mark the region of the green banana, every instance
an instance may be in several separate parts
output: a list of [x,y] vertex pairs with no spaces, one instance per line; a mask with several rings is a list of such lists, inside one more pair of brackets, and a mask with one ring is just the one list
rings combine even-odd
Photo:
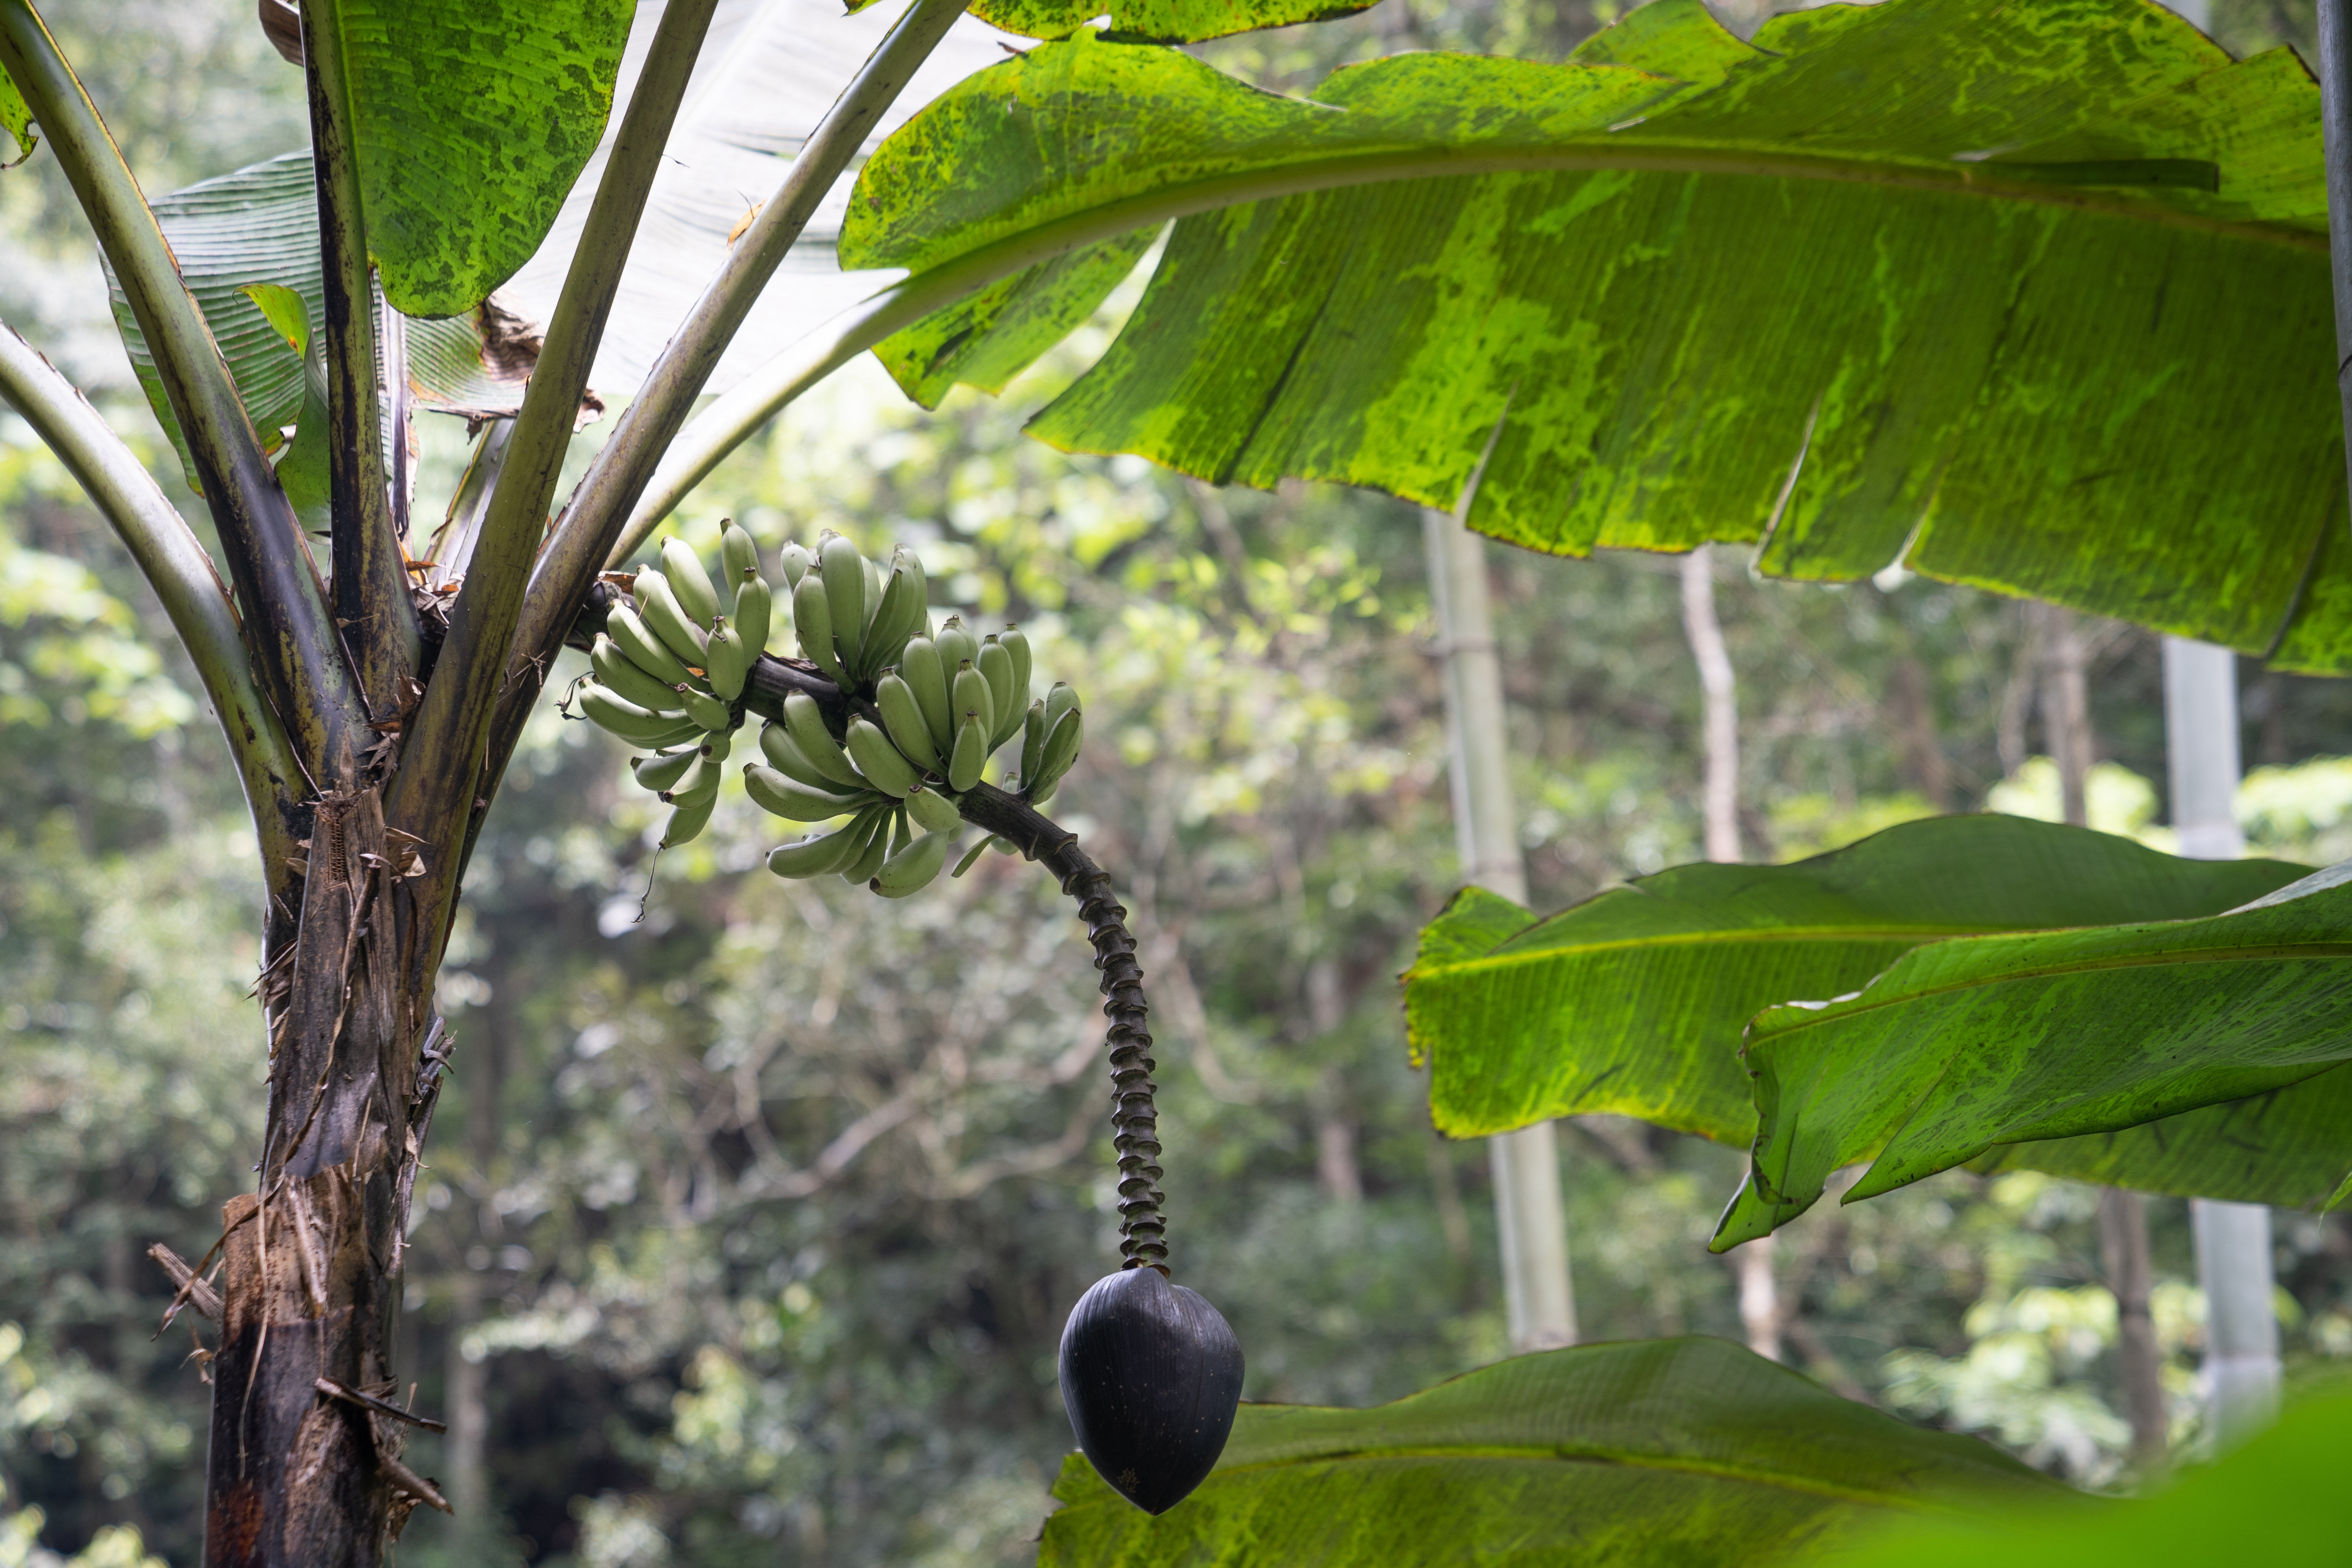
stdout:
[[831,614],[831,627],[840,662],[855,680],[860,669],[860,653],[864,644],[867,612],[865,563],[853,542],[839,534],[828,531],[820,543],[818,569]]
[[991,742],[990,749],[993,749],[996,723],[993,692],[988,680],[977,668],[972,659],[967,658],[957,670],[951,688],[951,699],[955,712],[964,715],[978,714],[985,739]]
[[947,834],[928,834],[887,858],[869,881],[869,889],[887,898],[907,897],[933,882],[943,868],[953,841]]
[[674,687],[640,669],[608,635],[599,635],[591,651],[591,663],[599,683],[621,697],[654,713],[677,713],[684,705]]
[[951,875],[959,879],[966,873],[995,840],[991,837],[983,837],[970,849],[958,863]]
[[674,809],[659,847],[665,849],[680,846],[698,837],[709,822],[715,806],[716,790],[711,795],[692,804],[680,805]]
[[662,573],[680,607],[698,625],[706,626],[720,609],[717,594],[698,556],[684,542],[673,536],[663,541],[659,552]]
[[978,643],[964,627],[960,616],[950,616],[935,638],[943,669],[951,673],[960,668],[962,661],[977,658]]
[[1020,767],[1020,776],[1024,791],[1036,776],[1042,760],[1045,731],[1044,721],[1045,704],[1040,700],[1032,702],[1024,717],[1023,746]]
[[837,783],[857,788],[866,788],[866,783],[831,734],[814,700],[804,692],[793,691],[784,701],[785,724],[794,746],[818,772]]
[[978,782],[989,754],[986,731],[981,715],[973,711],[966,715],[959,730],[950,762],[948,778],[950,788],[960,795]]
[[703,742],[699,749],[700,754],[722,763],[727,759],[731,749],[734,729],[706,732],[701,738]]
[[1012,658],[994,635],[983,639],[975,660],[975,666],[988,683],[992,701],[991,736],[992,744],[1001,744],[1013,733],[1024,709],[1016,702]]
[[862,780],[853,787],[820,771],[792,740],[788,728],[781,722],[772,721],[763,726],[760,738],[761,749],[770,763],[791,779],[809,787],[839,795],[863,793],[864,786]]
[[675,805],[685,806],[694,805],[715,795],[723,778],[723,763],[706,757],[698,757],[696,765],[676,787],[663,794],[662,798]]
[[735,629],[750,661],[754,662],[764,653],[772,626],[772,594],[767,583],[754,573],[743,578],[736,591],[734,605]]
[[707,650],[707,678],[713,695],[730,703],[741,693],[751,659],[743,640],[730,628],[723,616],[714,616]]
[[740,584],[748,575],[757,576],[759,565],[757,547],[750,535],[730,519],[721,521],[721,560],[725,579],[729,584]]
[[[1065,713],[1048,734],[1044,745],[1039,770],[1034,787],[1051,790],[1074,763],[1080,749],[1082,719],[1078,710],[1073,709]],[[1024,776],[1024,790],[1032,787],[1031,780]]]
[[735,721],[730,704],[719,699],[688,687],[681,694],[688,717],[704,731],[717,732],[731,729]]
[[687,616],[664,574],[648,569],[638,572],[632,592],[636,601],[639,617],[672,653],[692,670],[703,667],[707,637]]
[[637,783],[646,789],[658,793],[671,788],[701,756],[698,751],[687,751],[666,756],[656,756],[634,759],[631,765]]
[[608,616],[604,631],[630,661],[668,689],[691,679],[687,668],[628,606],[622,605],[614,607]]
[[841,828],[772,850],[767,859],[769,869],[781,876],[794,879],[809,879],[837,871],[865,847],[862,835],[868,823],[868,816],[865,813]]
[[890,816],[886,813],[876,817],[868,837],[865,839],[861,853],[842,868],[840,874],[845,880],[856,885],[869,882],[888,857]]
[[682,726],[674,716],[655,713],[630,702],[593,681],[581,683],[574,694],[585,716],[604,729],[635,744],[656,748],[670,743],[683,727],[690,733],[693,726]]
[[790,820],[803,822],[823,822],[861,810],[869,797],[845,797],[801,784],[776,769],[755,763],[746,767],[743,775],[746,791],[754,803],[770,813]]
[[1008,623],[998,639],[1012,659],[1013,678],[1013,686],[1015,700],[1029,696],[1034,670],[1032,650],[1025,636],[1016,625]]
[[821,572],[812,563],[793,592],[793,605],[795,629],[803,656],[845,689],[851,682],[835,656],[832,617]]
[[943,765],[914,693],[906,679],[896,671],[885,671],[877,683],[876,703],[892,745],[915,765],[933,773],[940,772]]
[[891,570],[868,634],[863,659],[868,675],[898,662],[908,639],[925,626],[927,585],[919,561],[903,549],[895,552]]
[[1078,706],[1078,698],[1074,689],[1066,683],[1057,681],[1053,685],[1045,700],[1045,725],[1049,734],[1063,714]]
[[779,552],[780,570],[786,584],[788,593],[796,588],[806,571],[811,558],[809,552],[795,541],[785,544]]
[[899,672],[915,699],[936,752],[943,754],[952,748],[954,734],[947,668],[942,663],[936,645],[929,637],[918,636],[907,643],[900,656]]
[[853,717],[846,731],[846,751],[858,770],[874,787],[895,798],[901,798],[919,784],[922,776],[901,754],[882,729],[862,717]]
[[922,787],[909,793],[905,803],[908,815],[929,835],[952,835],[961,826],[961,817],[954,803],[937,789]]
[[915,837],[902,800],[895,807],[892,814],[892,826],[887,853],[894,857],[910,845]]

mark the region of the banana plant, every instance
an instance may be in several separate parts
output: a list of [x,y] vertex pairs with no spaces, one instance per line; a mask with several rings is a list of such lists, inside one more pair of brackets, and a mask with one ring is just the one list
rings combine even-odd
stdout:
[[[674,138],[710,132],[693,89],[721,21],[718,0],[672,0],[638,29],[632,0],[264,0],[260,22],[305,75],[311,150],[151,205],[30,0],[0,0],[0,131],[58,160],[108,262],[133,358],[219,536],[217,563],[105,425],[32,347],[0,331],[0,390],[81,479],[155,587],[206,687],[247,785],[262,847],[271,1097],[258,1190],[226,1206],[220,1282],[183,1263],[184,1300],[219,1312],[207,1550],[221,1563],[369,1564],[434,1487],[403,1465],[390,1352],[409,1195],[452,1045],[432,999],[475,834],[558,652],[599,632],[624,569],[686,489],[789,399],[869,348],[925,403],[958,382],[997,387],[1082,321],[1173,223],[1143,305],[1108,353],[1035,426],[1065,447],[1135,451],[1216,480],[1338,478],[1448,508],[1480,471],[1473,526],[1556,552],[1757,539],[1767,571],[1850,578],[1887,563],[2056,599],[2323,669],[2352,665],[2336,450],[2326,418],[2326,259],[2315,90],[2290,55],[2233,62],[2183,22],[2134,0],[1906,0],[1784,16],[1742,44],[1687,0],[1657,0],[1559,65],[1425,55],[1352,68],[1298,102],[1223,78],[1177,45],[1355,9],[1354,0],[1118,0],[1098,34],[1099,0],[971,0],[973,16],[1040,44],[950,86],[868,159],[841,217],[841,264],[902,273],[693,414],[781,267],[968,0],[911,0],[822,115],[794,107],[796,148],[762,200],[736,214],[685,287],[626,296],[643,374],[579,485],[557,505],[557,478],[590,391]],[[484,418],[480,449],[429,553],[412,552],[407,424],[421,407]],[[1061,871],[1119,942],[1115,903],[1032,808],[983,784],[962,794],[961,815]],[[737,700],[775,720],[796,694],[844,724],[852,695],[813,662],[759,655]],[[541,328],[494,298],[563,224],[574,235]],[[1113,1024],[1139,1034],[1141,986],[1119,981]],[[636,321],[658,295],[669,318],[656,353]],[[2184,411],[2240,409],[2227,433]]]
[[[400,1455],[407,1428],[430,1422],[395,1402],[393,1352],[411,1193],[455,1042],[435,1012],[436,984],[477,831],[557,654],[594,637],[616,600],[601,578],[651,474],[794,243],[967,8],[967,0],[916,0],[885,26],[831,100],[806,86],[772,125],[765,199],[702,238],[699,271],[656,242],[628,308],[668,318],[586,480],[558,508],[557,474],[580,422],[601,409],[589,381],[675,136],[688,153],[742,130],[694,89],[698,66],[762,35],[761,8],[675,0],[638,21],[632,0],[263,0],[258,22],[305,79],[311,148],[150,203],[31,0],[0,0],[0,127],[17,153],[56,158],[103,255],[132,363],[218,534],[217,562],[109,426],[30,343],[0,328],[0,392],[78,476],[156,590],[204,684],[247,786],[268,886],[262,978],[271,1089],[257,1191],[229,1199],[216,1244],[193,1266],[161,1247],[185,1305],[219,1320],[205,1528],[210,1563],[336,1568],[380,1563],[412,1510],[448,1504]],[[978,781],[960,796],[962,814],[1063,877],[1103,952],[1123,1125],[1146,1139],[1121,1157],[1153,1173],[1142,982],[1107,876],[1029,805]],[[411,551],[410,421],[432,409],[485,425],[478,452],[428,553]],[[1179,41],[1355,9],[1352,0],[1139,0],[1113,14],[1133,34]],[[851,693],[812,665],[746,648],[740,706],[776,719],[795,694],[843,723]],[[519,320],[493,293],[528,265],[562,222],[568,256],[543,327]],[[1099,10],[1025,0],[979,0],[974,14],[1014,31],[1067,32]]]

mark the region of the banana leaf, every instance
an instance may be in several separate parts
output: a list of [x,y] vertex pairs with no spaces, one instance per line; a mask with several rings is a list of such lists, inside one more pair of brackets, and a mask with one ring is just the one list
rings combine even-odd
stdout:
[[2338,1392],[2289,1409],[2278,1424],[2209,1468],[2190,1471],[2155,1496],[2095,1510],[2018,1509],[2013,1516],[1978,1521],[1904,1521],[1840,1559],[1841,1568],[1979,1568],[1990,1562],[2007,1568],[2140,1568],[2161,1563],[2209,1563],[2229,1558],[2274,1568],[2330,1568],[2352,1559],[2352,1529],[2341,1503],[2343,1455],[2352,1449],[2352,1399]]
[[36,148],[37,137],[29,110],[21,95],[5,69],[0,69],[0,130],[7,133],[16,150],[16,156],[0,163],[0,168],[12,167],[30,157]]
[[[301,340],[322,334],[322,288],[317,203],[310,153],[284,154],[154,200],[152,208],[268,451],[278,451],[289,427],[299,427],[305,397],[305,352],[257,303],[255,290],[277,290],[299,300],[307,322]],[[407,322],[407,371],[412,405],[482,419],[514,413],[536,358],[536,341],[527,324],[488,304],[459,316]],[[111,304],[133,368],[157,417],[186,464],[187,451],[128,302],[116,285]]]
[[1409,1038],[1417,1058],[1430,1066],[1432,1110],[1438,1129],[1455,1137],[1483,1136],[1559,1115],[1616,1111],[1727,1142],[1748,1143],[1756,1131],[1755,1098],[1739,1054],[1744,1026],[1766,1006],[1857,991],[1910,949],[1956,936],[2216,915],[2305,876],[2305,868],[2263,860],[2217,862],[2179,859],[2106,834],[2004,815],[1948,816],[1899,825],[1840,850],[1786,866],[1688,865],[1641,879],[1544,919],[1480,889],[1463,891],[1423,933],[1418,959],[1403,978]]
[[2074,1496],[1978,1439],[1926,1430],[1827,1394],[1804,1377],[1722,1341],[1695,1338],[1589,1346],[1516,1358],[1371,1410],[1244,1405],[1219,1465],[1192,1498],[1156,1519],[1125,1502],[1075,1454],[1065,1464],[1041,1546],[1039,1568],[1150,1563],[1159,1568],[1245,1563],[1296,1568],[1398,1568],[1471,1563],[1617,1564],[1808,1562],[1896,1518],[1977,1513],[2028,1500],[2083,1508]]
[[[724,261],[739,226],[775,189],[822,117],[896,21],[898,6],[878,6],[845,17],[835,0],[719,0],[678,111],[593,369],[591,384],[607,396],[632,395],[700,292]],[[850,192],[846,180],[822,204],[723,357],[707,390],[723,393],[749,368],[888,280],[843,272],[833,255]],[[536,252],[501,292],[528,319],[550,321],[619,124],[615,116]],[[1000,34],[969,16],[957,21],[872,131],[867,151],[957,80],[1006,58]],[[665,5],[641,4],[614,93],[625,103]]]
[[[1265,95],[1175,51],[1079,37],[980,72],[919,116],[868,163],[841,240],[844,263],[961,278],[997,256],[1027,267],[1003,294],[1049,288],[1048,261],[1177,219],[1143,301],[1104,358],[1034,422],[1034,433],[1067,449],[1134,452],[1211,480],[1269,486],[1290,475],[1368,486],[1449,509],[1480,471],[1469,521],[1493,537],[1569,555],[1608,545],[1684,551],[1707,539],[1753,543],[1768,574],[1849,581],[1899,560],[1911,569],[2220,642],[2299,670],[2352,670],[2352,554],[2335,389],[2317,87],[2288,50],[2236,61],[2184,21],[2142,0],[1898,0],[1780,15],[1742,44],[1690,0],[1656,0],[1558,65],[1429,54],[1339,70],[1307,102]],[[1003,360],[975,352],[997,318],[964,304],[959,350],[1001,380]],[[898,340],[881,356],[921,396],[925,344]],[[1075,325],[1083,290],[1064,299],[1055,319]],[[1034,310],[1012,327],[1045,341]]]
[[[1750,1023],[1744,1057],[1755,1078],[1759,1123],[1751,1173],[1717,1228],[1718,1249],[1769,1232],[1817,1202],[1830,1172],[1865,1160],[1873,1162],[1845,1201],[1868,1197],[2011,1146],[2000,1158],[2031,1164],[2032,1144],[2121,1132],[2170,1118],[2164,1152],[2196,1167],[2202,1194],[2284,1205],[2332,1206],[2352,1191],[2352,1083],[2340,1082],[2352,1048],[2352,862],[2308,876],[2241,909],[2210,918],[1948,941],[1914,949],[1856,994],[1826,1003],[1771,1007]],[[2279,1157],[2249,1159],[2269,1145]]]
[[407,315],[449,316],[473,310],[535,251],[604,130],[635,0],[341,0],[339,38],[311,40],[311,47],[340,47],[345,55],[369,248],[387,299]]

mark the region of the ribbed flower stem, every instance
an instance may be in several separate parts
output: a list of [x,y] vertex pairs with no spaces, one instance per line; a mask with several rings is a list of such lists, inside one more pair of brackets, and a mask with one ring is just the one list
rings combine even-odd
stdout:
[[1134,939],[1125,924],[1126,910],[1112,895],[1110,876],[1077,847],[1076,837],[1015,796],[982,784],[961,797],[964,819],[1004,839],[1056,875],[1062,890],[1077,901],[1100,973],[1113,1086],[1112,1124],[1118,1161],[1123,1258],[1129,1268],[1151,1267],[1168,1273],[1156,1109],[1147,1000]]

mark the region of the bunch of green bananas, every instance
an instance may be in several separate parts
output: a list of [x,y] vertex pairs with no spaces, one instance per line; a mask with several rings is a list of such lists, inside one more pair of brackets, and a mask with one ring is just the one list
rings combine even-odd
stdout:
[[751,667],[764,648],[772,618],[772,591],[759,573],[756,548],[748,534],[730,521],[722,526],[722,570],[731,587],[732,622],[722,613],[719,593],[691,550],[675,537],[663,542],[659,568],[639,570],[630,590],[635,607],[615,606],[590,652],[593,677],[578,683],[565,705],[576,700],[586,717],[623,739],[655,751],[632,763],[638,782],[675,807],[661,847],[682,845],[699,834],[710,817],[735,730],[741,722],[740,700]]
[[[1066,683],[1030,701],[1031,649],[1017,626],[976,639],[955,616],[933,631],[922,564],[909,551],[895,549],[887,573],[830,531],[813,552],[795,543],[781,552],[801,653],[850,698],[851,717],[837,734],[814,698],[794,691],[760,737],[764,760],[744,769],[746,793],[765,810],[790,820],[835,826],[770,854],[770,868],[790,879],[837,874],[887,897],[903,897],[930,883],[944,867],[962,822],[954,799],[976,784],[991,754],[1022,734],[1021,795],[1033,805],[1046,801],[1078,754],[1083,726],[1076,694]],[[614,609],[591,656],[596,676],[575,691],[585,715],[623,738],[657,750],[633,763],[638,781],[677,806],[664,847],[691,839],[707,821],[740,709],[737,700],[766,638],[771,596],[750,537],[730,522],[721,530],[725,574],[736,584],[736,625],[718,614],[718,595],[690,550],[674,539],[662,545],[662,570],[639,572],[633,590],[636,609]],[[959,875],[991,840],[985,838],[955,868]]]

